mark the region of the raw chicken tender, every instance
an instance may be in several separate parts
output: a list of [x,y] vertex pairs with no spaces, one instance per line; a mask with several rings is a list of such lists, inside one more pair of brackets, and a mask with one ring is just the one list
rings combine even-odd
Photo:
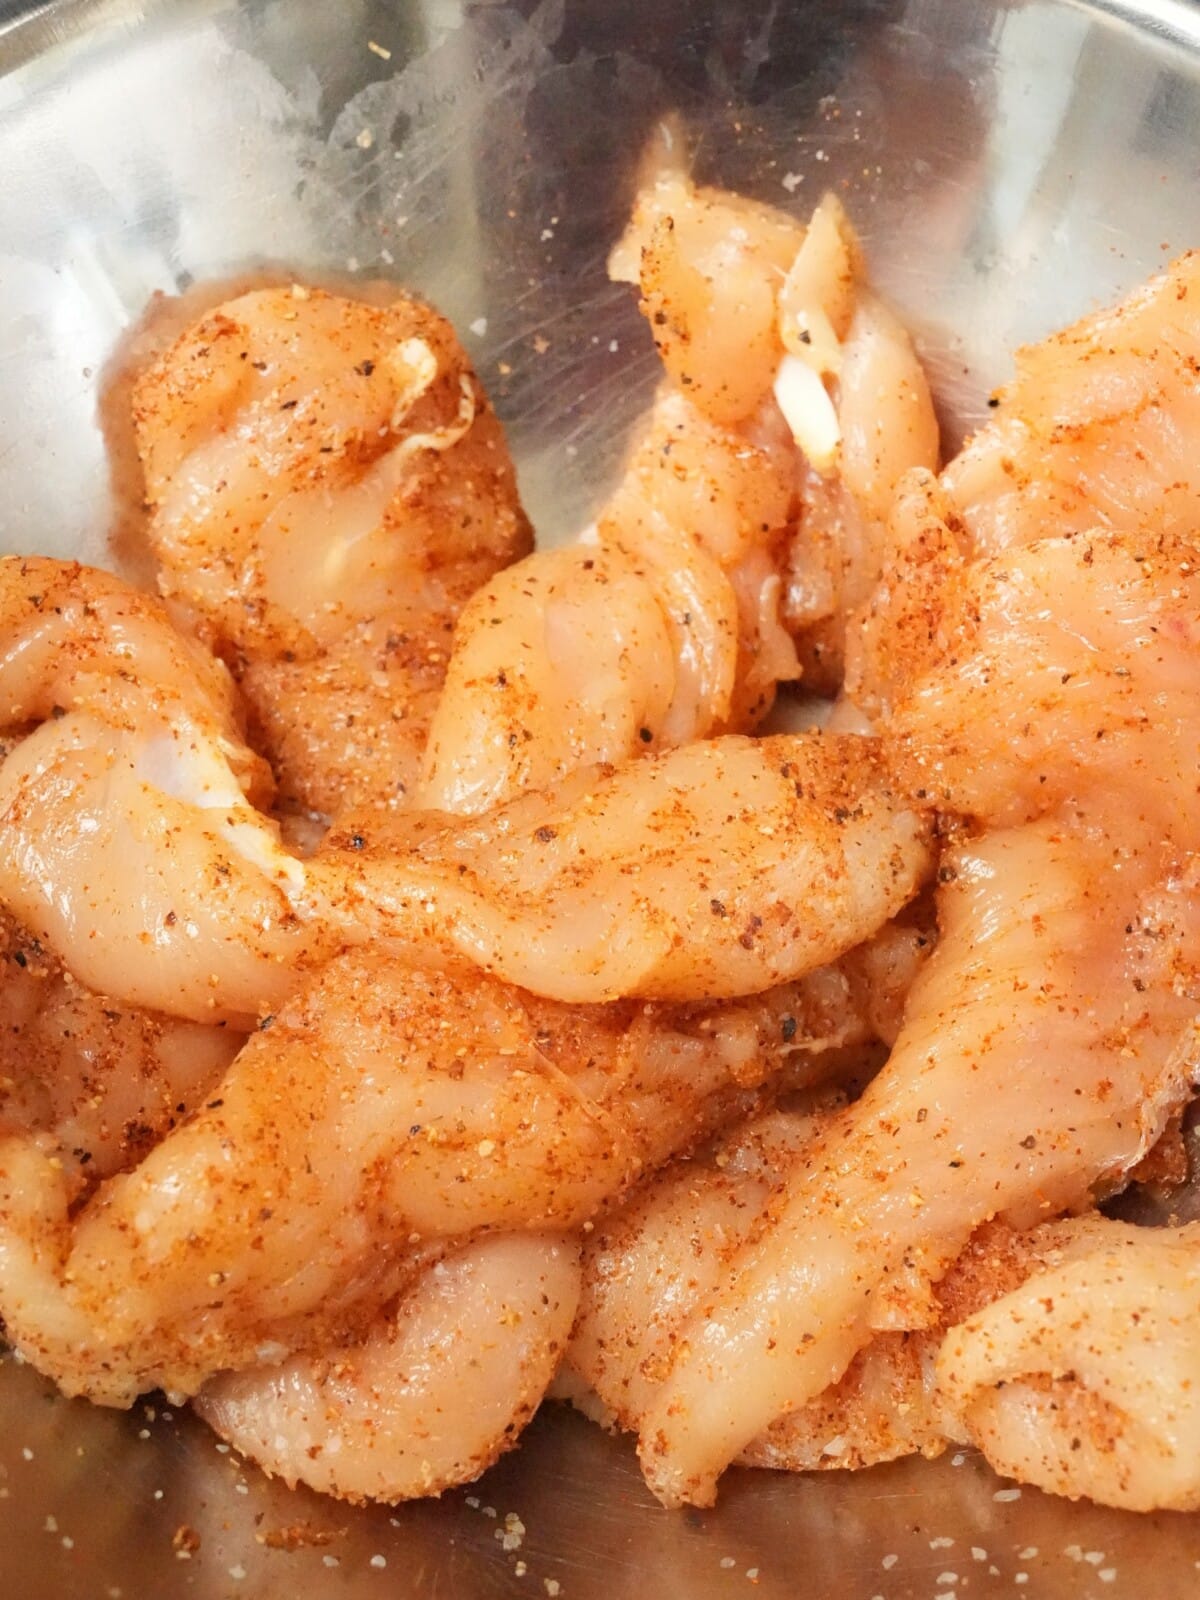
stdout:
[[270,1474],[347,1499],[393,1502],[428,1495],[474,1479],[514,1443],[536,1409],[565,1347],[579,1298],[578,1246],[561,1236],[532,1234],[485,1237],[430,1265],[361,1343],[294,1357],[277,1368],[217,1377],[196,1398],[195,1407],[216,1432]]
[[350,836],[360,871],[344,870],[345,850],[332,851],[312,864],[313,872],[329,870],[343,894],[338,914],[360,925],[376,922],[376,937],[409,952],[437,950],[447,961],[468,961],[528,990],[564,1001],[594,1002],[632,995],[674,1000],[705,1000],[752,994],[832,960],[869,937],[916,894],[929,867],[928,824],[919,812],[897,803],[873,740],[809,733],[754,740],[734,736],[702,742],[616,770],[581,770],[550,791],[518,798],[471,824],[430,825],[424,837],[374,848],[366,825]]
[[103,570],[41,557],[0,556],[0,734],[22,734],[46,720],[62,721],[70,712],[87,713],[128,731],[138,731],[146,716],[194,721],[219,747],[244,792],[260,804],[271,799],[270,777],[264,764],[245,746],[241,704],[229,672],[207,652],[176,630],[163,605]]
[[1044,539],[994,558],[966,561],[939,515],[940,495],[928,482],[912,485],[897,515],[915,529],[864,629],[864,676],[887,709],[885,744],[900,782],[923,801],[1001,826],[1044,815],[1092,791],[1103,794],[1131,788],[1148,829],[1159,818],[1174,835],[1193,795],[1198,723],[1196,668],[1200,655],[1200,557],[1193,546],[1150,533],[1090,533]]
[[224,669],[175,631],[161,604],[105,574],[67,562],[0,559],[0,622],[4,627],[0,669],[0,729],[15,740],[0,769],[0,900],[84,985],[121,1003],[205,1022],[245,1023],[296,984],[290,967],[320,946],[326,956],[339,942],[330,929],[315,935],[303,917],[304,868],[281,847],[278,834],[251,802],[270,796],[269,776],[243,741],[234,687]]
[[695,188],[668,154],[639,195],[628,231],[611,258],[611,274],[641,286],[643,307],[669,375],[694,405],[721,426],[744,425],[769,399],[781,411],[807,464],[800,480],[799,518],[793,514],[775,569],[781,580],[782,619],[796,637],[804,679],[820,693],[840,684],[847,619],[869,596],[887,552],[887,517],[894,489],[907,469],[939,465],[938,427],[927,381],[906,331],[864,284],[863,251],[838,199],[827,194],[805,228],[775,209],[714,189]]
[[660,394],[617,490],[599,517],[595,535],[565,548],[540,551],[486,583],[459,620],[445,690],[433,719],[419,800],[425,807],[476,814],[529,789],[544,788],[578,767],[601,761],[617,763],[731,728],[751,728],[771,706],[777,682],[796,675],[795,651],[779,620],[781,559],[794,509],[798,461],[791,437],[773,404],[735,430],[709,421],[689,398],[666,387]]
[[720,1007],[655,1007],[630,1002],[592,1010],[559,1006],[478,976],[410,970],[383,954],[346,955],[253,1035],[206,1103],[130,1171],[106,1184],[75,1214],[75,1189],[47,1140],[0,1140],[0,1310],[14,1344],[69,1392],[120,1405],[153,1386],[187,1394],[218,1370],[275,1362],[292,1352],[360,1335],[417,1270],[425,1243],[488,1229],[558,1229],[577,1226],[641,1175],[775,1092],[777,1077],[802,1082],[828,1071],[823,1056],[874,1037],[877,1001],[867,996],[863,961],[819,972],[748,1002]]
[[1054,533],[1147,529],[1169,536],[1196,534],[1200,501],[1200,383],[1200,252],[1185,255],[1119,304],[1016,353],[1016,380],[999,392],[997,418],[975,436],[942,476],[953,511],[975,550],[987,555]]
[[[637,1430],[670,1364],[672,1350],[686,1324],[710,1303],[738,1252],[755,1231],[771,1197],[829,1123],[838,1101],[827,1092],[817,1091],[808,1108],[769,1112],[648,1181],[620,1208],[603,1219],[584,1247],[584,1294],[568,1357],[567,1396],[591,1415],[598,1409],[606,1422]],[[935,1380],[935,1363],[948,1329],[1021,1282],[1046,1259],[1040,1231],[1029,1237],[994,1223],[978,1233],[933,1291],[927,1327],[878,1331],[851,1362],[842,1378],[811,1401],[788,1412],[747,1445],[739,1459],[745,1464],[789,1470],[855,1469],[914,1452],[936,1455],[961,1434],[961,1423],[945,1416]]]
[[[417,959],[467,961],[553,999],[596,1001],[637,994],[669,999],[706,999],[753,993],[831,960],[874,932],[916,892],[928,864],[926,825],[913,811],[896,804],[872,743],[817,735],[703,742],[617,772],[585,770],[546,794],[523,797],[475,824],[428,817],[411,836],[383,827],[384,846],[369,848],[379,825],[366,821],[309,862],[292,854],[239,788],[235,769],[254,764],[216,713],[156,704],[154,682],[143,681],[144,713],[110,720],[106,700],[47,722],[17,745],[0,772],[0,817],[9,829],[11,855],[0,866],[0,895],[82,982],[123,1002],[201,1021],[248,1022],[261,1007],[279,1005],[309,971],[343,948],[380,938]],[[16,713],[22,726],[49,700],[39,674]],[[111,645],[107,671],[128,695],[131,677],[118,637]],[[171,634],[153,602],[138,597],[150,625]]]
[[[805,239],[805,227],[776,209],[721,190],[695,187],[664,150],[664,163],[641,188],[628,229],[610,256],[610,277],[640,285],[643,311],[651,325],[659,354],[673,383],[718,425],[737,425],[757,411],[770,392],[784,348],[779,329],[778,293]],[[831,271],[815,273],[818,287],[839,295],[841,262],[834,260]]]
[[346,805],[403,805],[413,785],[458,609],[479,584],[530,547],[502,431],[451,327],[429,307],[405,297],[381,309],[298,285],[249,293],[209,313],[140,379],[133,404],[152,515],[150,534],[164,593],[186,605],[204,639],[234,667],[286,802],[330,815]]
[[136,1165],[155,1141],[176,1124],[220,1078],[242,1044],[242,1036],[230,1027],[208,1026],[121,1007],[77,984],[30,934],[0,908],[0,1000],[5,1024],[0,1029],[0,1131],[52,1136],[59,1160],[83,1187]]
[[1200,1310],[1200,1227],[1143,1229],[1093,1218],[1044,1230],[1043,1270],[948,1333],[937,1360],[942,1404],[960,1419],[961,1436],[979,1445],[996,1470],[1052,1492],[1134,1510],[1200,1509],[1200,1346],[1196,1334]]

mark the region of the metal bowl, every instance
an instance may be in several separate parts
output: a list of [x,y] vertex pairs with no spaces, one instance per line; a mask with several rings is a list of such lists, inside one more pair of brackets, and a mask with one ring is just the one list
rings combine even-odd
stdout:
[[[110,475],[98,405],[105,365],[154,292],[274,265],[309,275],[391,278],[431,296],[459,325],[510,429],[527,504],[544,540],[563,537],[588,518],[654,378],[654,356],[628,293],[606,283],[604,256],[628,209],[642,143],[664,113],[681,113],[700,174],[804,214],[826,186],[839,189],[863,232],[874,278],[921,336],[951,441],[977,420],[984,395],[1008,370],[1010,349],[1120,292],[1200,236],[1200,8],[1178,0],[539,0],[50,0],[34,5],[0,3],[0,548],[104,558],[121,506],[121,472]],[[643,1489],[629,1445],[549,1406],[513,1454],[470,1491],[396,1509],[345,1507],[268,1482],[225,1452],[201,1426],[152,1402],[123,1415],[64,1401],[11,1359],[0,1365],[0,1594],[28,1600],[153,1600],[160,1596],[606,1596],[912,1597],[1026,1594],[1037,1599],[1192,1596],[1200,1585],[1200,1520],[1169,1515],[1135,1518],[1003,1485],[971,1453],[810,1479],[732,1471],[714,1512],[663,1513]]]

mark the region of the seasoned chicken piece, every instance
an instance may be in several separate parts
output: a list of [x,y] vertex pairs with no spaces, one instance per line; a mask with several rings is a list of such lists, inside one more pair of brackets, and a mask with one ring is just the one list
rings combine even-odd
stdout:
[[135,733],[148,715],[194,721],[220,748],[240,788],[258,803],[270,802],[271,786],[266,766],[245,747],[241,701],[228,671],[206,651],[175,629],[163,605],[102,570],[42,557],[0,556],[0,735],[19,736],[45,720],[61,721],[69,712],[87,713]]
[[0,720],[16,741],[0,767],[0,900],[84,985],[121,1003],[203,1022],[245,1023],[297,981],[288,968],[322,941],[325,956],[340,942],[334,934],[312,935],[299,910],[305,873],[252,802],[271,794],[265,768],[244,744],[233,686],[225,670],[175,631],[161,604],[104,574],[74,564],[9,558],[0,561]]
[[[769,395],[784,351],[780,330],[780,291],[805,239],[805,227],[781,211],[721,190],[696,187],[684,174],[672,152],[655,151],[650,160],[658,164],[640,190],[628,228],[610,256],[610,277],[640,286],[642,311],[652,327],[658,352],[675,387],[688,394],[702,412],[720,426],[736,425],[755,413]],[[800,285],[791,316],[821,295],[843,296],[844,262],[835,255],[815,266],[810,294]]]
[[85,1186],[135,1165],[158,1138],[174,1127],[221,1077],[243,1042],[243,1036],[230,1027],[202,1025],[118,1005],[78,984],[27,930],[0,908],[0,1130],[53,1135],[61,1163]]
[[1135,791],[1149,821],[1160,811],[1173,827],[1172,812],[1190,795],[1196,748],[1195,664],[1200,650],[1200,559],[1194,546],[1151,533],[1085,533],[1045,539],[991,558],[967,561],[941,515],[945,501],[931,482],[911,485],[896,510],[908,536],[865,627],[860,685],[884,714],[885,745],[898,780],[912,793],[940,808],[1003,826],[1068,807],[1086,792]]
[[[773,1111],[721,1136],[705,1150],[675,1163],[642,1185],[623,1206],[603,1218],[585,1243],[583,1297],[568,1357],[567,1379],[555,1385],[584,1410],[636,1432],[670,1366],[672,1352],[686,1325],[712,1302],[740,1249],[754,1234],[773,1195],[829,1124],[838,1102],[835,1094],[820,1090],[807,1096],[808,1107]],[[839,1380],[810,1401],[779,1417],[741,1452],[741,1463],[786,1470],[855,1469],[915,1452],[936,1456],[962,1429],[938,1396],[934,1365],[948,1329],[1015,1287],[1046,1260],[1040,1230],[1026,1236],[995,1222],[981,1229],[935,1287],[921,1326],[876,1331]]]
[[1016,379],[996,396],[997,414],[946,469],[942,483],[953,511],[975,551],[988,555],[1053,534],[1152,529],[1168,536],[1194,534],[1200,522],[1200,470],[1197,466],[1200,431],[1200,253],[1186,254],[1122,302],[1016,353]]
[[698,408],[722,426],[743,425],[769,401],[780,410],[804,458],[798,518],[794,511],[775,568],[783,582],[781,616],[796,638],[804,681],[820,692],[833,692],[841,681],[847,618],[868,598],[887,554],[887,518],[894,489],[907,469],[939,465],[938,428],[927,381],[906,331],[865,285],[862,249],[838,199],[826,194],[805,228],[781,212],[718,190],[695,188],[670,153],[640,193],[632,221],[609,266],[613,276],[637,283],[667,372]]
[[[840,1063],[838,1048],[872,1039],[879,1005],[868,986],[873,963],[861,957],[736,1005],[567,1007],[470,973],[451,976],[407,968],[378,952],[346,955],[254,1034],[202,1107],[152,1149],[135,1169],[105,1184],[77,1211],[77,1187],[45,1132],[0,1140],[0,1307],[11,1341],[69,1392],[120,1405],[152,1386],[189,1393],[216,1371],[266,1363],[360,1335],[412,1276],[426,1242],[464,1237],[476,1230],[564,1229],[577,1226],[639,1177],[789,1082],[818,1078]],[[879,957],[887,970],[898,970],[897,951]]]
[[428,819],[406,837],[363,825],[309,865],[310,876],[325,875],[337,916],[401,950],[438,952],[445,961],[471,961],[486,971],[556,1000],[593,1002],[633,995],[672,1000],[714,999],[755,993],[832,960],[868,938],[916,894],[929,867],[928,818],[897,801],[874,740],[808,733],[755,740],[733,736],[697,743],[615,771],[583,769],[551,790],[518,798],[473,823]]
[[223,1375],[208,1382],[194,1406],[218,1434],[269,1473],[348,1500],[398,1501],[433,1494],[474,1479],[514,1444],[538,1405],[562,1355],[579,1300],[579,1246],[562,1236],[531,1234],[486,1236],[429,1265],[361,1342],[293,1357],[277,1367]]
[[1085,1497],[1129,1510],[1194,1510],[1200,1507],[1200,1343],[1195,1336],[1200,1309],[1200,1227],[1140,1229],[1098,1217],[1040,1230],[1041,1271],[949,1332],[936,1359],[941,1405],[957,1423],[958,1436],[978,1444],[997,1471],[1069,1498]]
[[541,551],[492,578],[473,598],[459,621],[444,693],[434,714],[419,800],[431,808],[474,814],[597,761],[620,763],[732,728],[749,729],[771,707],[777,682],[795,676],[795,654],[779,620],[782,555],[795,506],[798,459],[790,434],[772,405],[736,429],[711,422],[686,395],[664,387],[634,449],[622,481],[599,517],[595,533],[566,548]]
[[134,392],[134,413],[152,515],[150,534],[164,593],[187,608],[202,638],[233,666],[287,804],[330,815],[348,805],[403,806],[410,796],[459,609],[476,587],[529,548],[530,537],[500,426],[450,326],[429,307],[406,297],[383,309],[296,285],[247,293],[208,314],[143,375]]

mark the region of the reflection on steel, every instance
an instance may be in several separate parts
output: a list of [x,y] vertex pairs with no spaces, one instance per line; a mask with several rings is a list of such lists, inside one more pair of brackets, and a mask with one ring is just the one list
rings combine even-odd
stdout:
[[[1200,10],[1179,0],[637,0],[413,0],[55,0],[34,6],[0,3],[0,549],[103,555],[115,513],[97,405],[105,364],[154,292],[267,266],[332,277],[397,280],[433,297],[461,328],[514,439],[526,501],[544,540],[564,537],[588,519],[655,376],[653,352],[628,291],[606,283],[604,258],[629,206],[640,148],[661,115],[680,111],[701,173],[802,213],[834,185],[863,231],[876,280],[919,331],[951,438],[977,421],[988,389],[1006,377],[1012,347],[1115,295],[1200,236]],[[199,1425],[154,1403],[124,1416],[52,1398],[32,1372],[0,1366],[0,1594],[28,1600],[178,1596],[542,1596],[557,1583],[565,1600],[654,1596],[866,1599],[1020,1591],[1047,1600],[1096,1594],[1174,1596],[1195,1592],[1200,1521],[1169,1516],[1140,1519],[1006,1491],[972,1456],[805,1480],[733,1472],[714,1512],[666,1515],[646,1495],[629,1445],[553,1409],[478,1489],[394,1511],[327,1504],[242,1470]],[[512,1511],[526,1527],[518,1550],[495,1537]],[[171,1546],[184,1523],[201,1539],[185,1562]]]

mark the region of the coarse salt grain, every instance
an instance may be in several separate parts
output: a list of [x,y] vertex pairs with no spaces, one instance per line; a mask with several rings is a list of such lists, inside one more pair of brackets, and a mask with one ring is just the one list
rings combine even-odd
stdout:
[[549,1596],[554,1597],[560,1595],[561,1587],[559,1581],[551,1578],[544,1579],[544,1588]]
[[51,1532],[58,1532],[58,1525],[56,1517],[52,1515],[47,1515],[44,1527],[44,1531]]
[[1037,1546],[1028,1546],[1018,1552],[1018,1559],[1022,1561],[1033,1560],[1039,1553]]
[[469,331],[473,334],[479,337],[483,337],[487,334],[488,326],[488,318],[481,316],[475,319],[469,326]]
[[339,1566],[339,1558],[330,1554],[325,1554],[322,1559],[324,1566],[331,1569]]
[[246,1569],[239,1563],[229,1568],[228,1573],[231,1579],[235,1581],[240,1581],[246,1577]]
[[387,1564],[386,1557],[381,1554],[375,1554],[370,1559],[369,1564],[372,1568],[379,1569],[386,1568]]
[[1108,1583],[1115,1581],[1117,1574],[1117,1569],[1109,1567],[1100,1569],[1097,1573],[1098,1578],[1103,1582]]
[[955,1541],[952,1537],[946,1536],[941,1536],[929,1540],[929,1549],[934,1550],[953,1547]]
[[1008,1488],[996,1491],[993,1495],[993,1500],[998,1503],[1011,1503],[1021,1499],[1021,1490],[1018,1488]]
[[897,1563],[899,1559],[898,1554],[891,1553],[882,1558],[881,1564],[884,1570],[890,1571]]
[[981,1562],[987,1559],[987,1553],[985,1549],[981,1547],[971,1547],[971,1555],[974,1560]]
[[28,1447],[22,1447],[22,1456],[25,1461],[32,1461],[34,1458],[34,1452]]
[[367,46],[368,50],[384,61],[391,60],[392,51],[373,40],[369,40]]
[[735,1565],[735,1559],[729,1556],[721,1558],[719,1564],[722,1569],[732,1569]]

